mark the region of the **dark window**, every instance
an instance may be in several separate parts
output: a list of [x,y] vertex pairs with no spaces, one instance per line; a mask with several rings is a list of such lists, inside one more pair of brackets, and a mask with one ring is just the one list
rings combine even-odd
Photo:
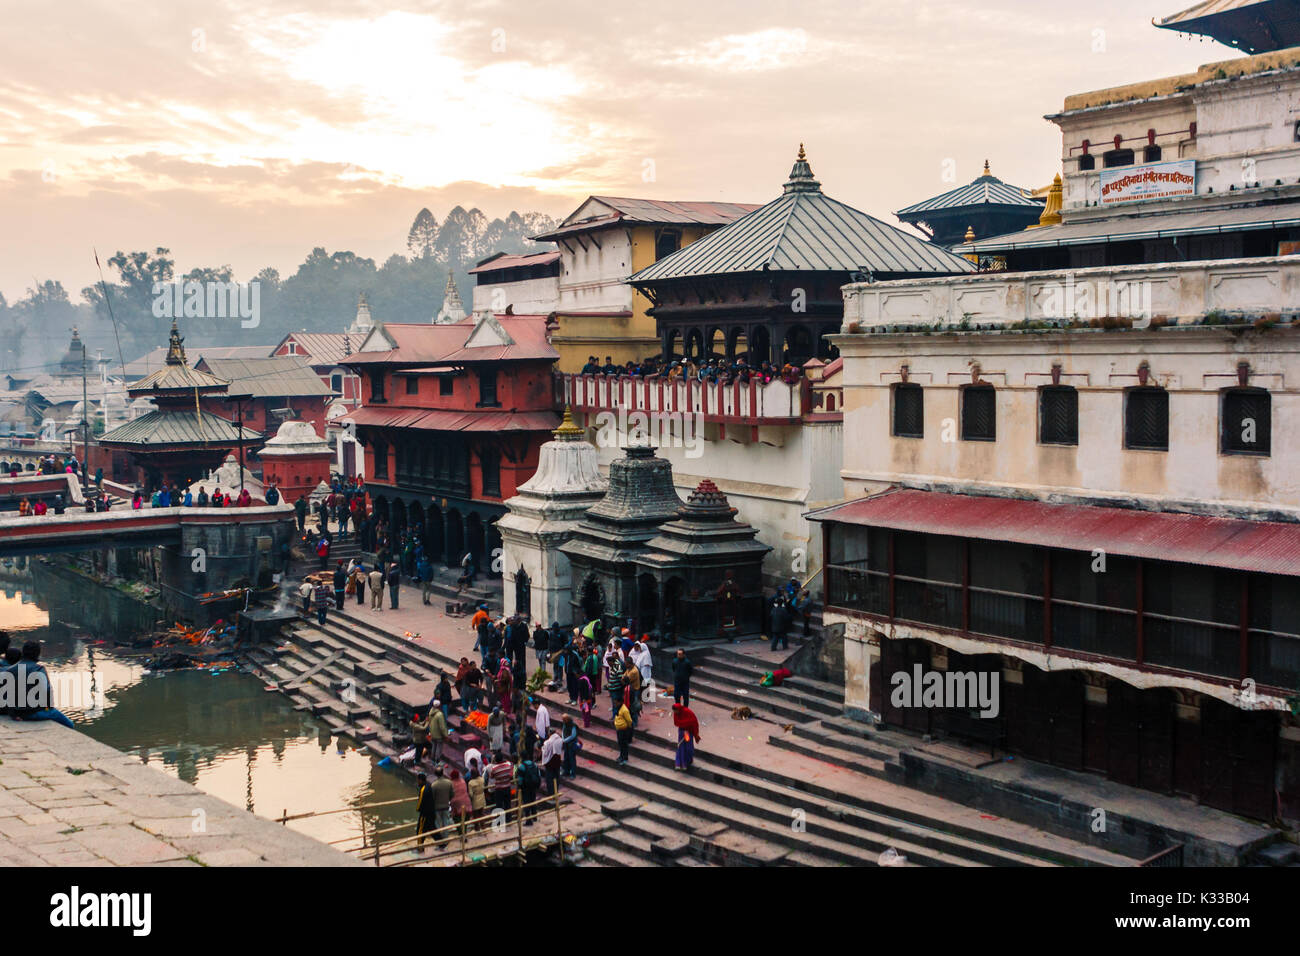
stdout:
[[1079,157],[1079,171],[1090,171],[1095,169],[1095,159],[1094,155],[1085,153]]
[[380,479],[388,479],[388,450],[387,445],[381,442],[374,443],[374,466],[375,478]]
[[1160,161],[1162,157],[1162,151],[1160,146],[1156,145],[1148,145],[1143,152],[1143,162],[1148,163]]
[[892,434],[896,437],[924,438],[923,401],[923,391],[921,386],[916,384],[900,383],[893,387],[893,413]]
[[384,373],[380,370],[372,370],[370,373],[371,389],[371,402],[385,402],[384,387]]
[[454,380],[450,375],[439,377],[439,396],[452,396],[454,389]]
[[497,372],[493,370],[479,372],[479,385],[480,399],[479,404],[485,406],[498,404],[497,393]]
[[484,449],[480,454],[483,491],[484,496],[500,497],[501,493],[500,484],[500,460],[499,453],[492,449]]
[[330,379],[330,387],[332,391],[342,394],[343,390],[343,383],[344,379],[342,373],[332,373]]
[[961,439],[969,441],[996,441],[996,392],[992,385],[981,384],[963,386],[961,390]]
[[1102,157],[1104,168],[1111,168],[1131,165],[1134,163],[1135,155],[1133,150],[1128,148],[1116,149],[1105,152]]
[[661,233],[656,240],[656,261],[673,254],[680,248],[680,235],[674,231],[666,231]]
[[1265,389],[1239,388],[1225,391],[1222,395],[1220,423],[1222,452],[1226,454],[1242,454],[1268,456],[1271,452],[1271,396]]
[[1069,386],[1044,386],[1039,389],[1039,441],[1045,444],[1078,445],[1078,394],[1076,388]]
[[1125,396],[1125,447],[1131,449],[1168,451],[1169,400],[1167,391],[1158,387],[1145,386],[1128,389]]
[[419,380],[417,376],[405,376],[405,395],[418,395],[419,391]]

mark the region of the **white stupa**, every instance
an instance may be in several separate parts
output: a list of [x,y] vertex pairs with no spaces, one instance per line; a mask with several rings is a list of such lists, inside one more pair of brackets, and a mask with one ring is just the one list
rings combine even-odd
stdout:
[[[538,468],[533,477],[519,487],[516,495],[504,502],[509,512],[499,519],[496,526],[501,535],[503,547],[504,604],[506,613],[525,612],[548,627],[554,621],[567,622],[572,613],[570,605],[572,585],[569,558],[558,549],[571,538],[587,510],[603,498],[609,485],[598,469],[598,450],[584,438],[584,430],[575,424],[567,408],[561,425],[554,431],[554,439],[540,446]],[[519,587],[526,582],[529,598],[524,608]]]
[[357,311],[352,324],[346,331],[347,336],[357,336],[358,342],[373,328],[374,322],[369,309],[366,293],[360,292]]
[[467,316],[463,303],[454,282],[454,273],[449,271],[442,307],[433,319],[433,324],[454,324],[463,321]]
[[[191,484],[188,489],[196,498],[202,486],[210,496],[217,487],[225,494],[237,496],[240,490],[240,470],[237,457],[234,453],[229,453],[218,470],[208,472],[205,477]],[[265,485],[245,467],[243,471],[243,485],[254,499],[265,500]]]

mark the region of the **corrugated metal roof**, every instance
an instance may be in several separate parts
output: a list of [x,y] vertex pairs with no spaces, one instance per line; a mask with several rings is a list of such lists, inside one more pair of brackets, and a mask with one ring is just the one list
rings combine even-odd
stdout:
[[229,390],[231,394],[249,394],[255,398],[299,396],[326,396],[335,394],[320,378],[304,358],[296,356],[289,357],[241,359],[210,359],[205,356],[201,363],[215,375],[230,382]]
[[190,391],[208,392],[228,389],[228,381],[203,371],[194,369],[184,364],[176,364],[168,363],[158,370],[131,384],[128,390],[132,396],[153,392]]
[[[670,201],[603,196],[591,196],[557,227],[549,232],[531,238],[544,241],[618,224],[681,224],[718,225],[729,223],[758,208],[753,204],[701,201]],[[575,218],[593,202],[609,210],[602,214],[585,216],[580,219]]]
[[357,425],[393,428],[416,428],[422,430],[470,432],[550,431],[558,427],[561,417],[553,412],[520,412],[489,410],[435,410],[400,407],[365,406],[342,418]]
[[125,364],[123,374],[127,379],[138,379],[162,368],[166,363],[168,348],[164,346],[160,346],[131,362]]
[[208,347],[190,350],[194,357],[190,364],[195,367],[201,359],[225,359],[264,358],[270,356],[270,349],[266,346],[246,346],[242,347]]
[[803,159],[799,159],[782,196],[738,220],[686,246],[629,278],[632,284],[692,276],[768,271],[819,271],[852,272],[867,268],[873,272],[904,275],[969,273],[975,268],[971,262],[823,194]]
[[901,209],[896,214],[900,219],[922,213],[941,210],[990,205],[1042,208],[1043,203],[1033,198],[1032,191],[1010,185],[990,175],[984,175],[965,185]]
[[[109,431],[100,437],[99,443],[109,445],[151,446],[185,445],[214,445],[233,446],[239,443],[239,428],[234,424],[208,411],[167,409],[153,411]],[[257,432],[243,428],[244,443],[260,443],[263,437]]]
[[1271,522],[1166,512],[1147,512],[1115,507],[1057,504],[1026,500],[899,489],[809,513],[808,519],[1092,552],[1099,549],[1110,554],[1300,577],[1300,523]]
[[1151,215],[1133,211],[1127,216],[1071,222],[1035,228],[954,246],[954,252],[994,253],[1011,250],[1191,235],[1222,233],[1260,229],[1281,229],[1300,225],[1300,202]]
[[301,331],[288,334],[271,352],[277,351],[284,341],[291,339],[305,351],[310,365],[340,365],[348,354],[345,348],[345,340],[350,338],[350,347],[354,353],[364,336],[354,334],[349,336],[345,333],[317,333]]
[[497,271],[505,269],[547,265],[558,261],[560,257],[558,250],[529,255],[499,254],[480,263],[473,268],[468,270],[468,274],[474,274]]

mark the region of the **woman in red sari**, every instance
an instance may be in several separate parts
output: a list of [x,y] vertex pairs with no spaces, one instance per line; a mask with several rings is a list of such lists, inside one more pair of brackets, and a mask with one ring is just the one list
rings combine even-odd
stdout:
[[695,745],[699,740],[699,724],[696,715],[688,707],[675,702],[672,706],[674,724],[678,730],[678,744],[674,766],[674,770],[689,770],[693,762]]
[[496,687],[498,698],[503,711],[507,717],[513,716],[513,675],[510,669],[508,658],[502,658],[500,668],[496,677]]

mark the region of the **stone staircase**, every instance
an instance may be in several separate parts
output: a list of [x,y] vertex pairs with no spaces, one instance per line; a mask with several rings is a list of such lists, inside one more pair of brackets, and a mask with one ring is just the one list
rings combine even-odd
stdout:
[[[907,865],[1093,865],[1115,862],[1120,858],[1059,840],[1050,848],[1021,842],[991,828],[984,832],[910,810],[831,790],[775,769],[701,752],[690,774],[674,771],[671,744],[638,736],[631,748],[631,763],[620,768],[606,707],[599,707],[590,730],[583,731],[578,777],[561,785],[617,818],[620,823],[588,847],[586,865],[878,865],[882,853],[891,847],[907,857]],[[414,700],[427,700],[439,669],[454,675],[456,660],[388,633],[368,621],[335,614],[322,628],[304,619],[281,648],[254,650],[249,661],[337,733],[351,736],[379,755],[396,755]],[[781,737],[791,748],[880,777],[889,751],[872,751],[869,737],[851,733],[832,718],[809,721],[806,711],[792,734]],[[735,683],[749,676],[754,662],[717,653],[698,673],[700,692],[726,697]],[[793,717],[802,700],[824,709],[829,706],[829,688],[795,678],[771,703]],[[463,724],[463,741],[447,743],[447,759],[458,759],[478,732]],[[580,714],[561,697],[546,699],[554,717]]]

